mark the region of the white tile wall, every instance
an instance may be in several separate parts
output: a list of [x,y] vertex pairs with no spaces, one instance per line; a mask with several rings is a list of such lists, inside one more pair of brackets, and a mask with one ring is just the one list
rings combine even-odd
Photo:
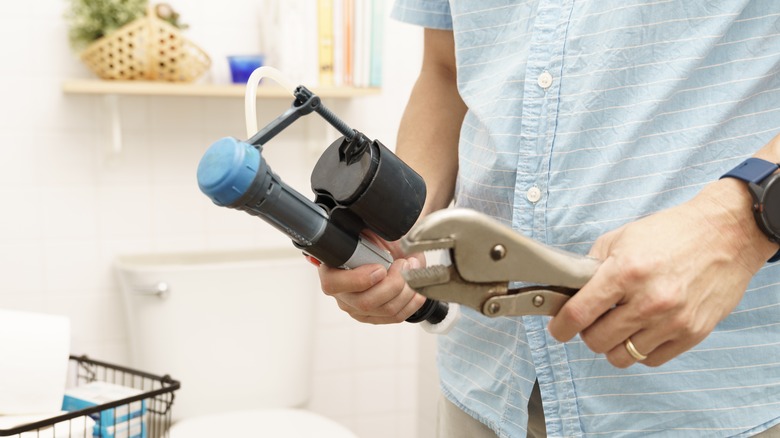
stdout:
[[[69,49],[63,15],[67,2],[60,0],[35,0],[5,4],[0,24],[0,198],[0,307],[64,314],[72,318],[72,352],[113,362],[128,363],[129,354],[119,287],[111,269],[115,256],[126,253],[220,249],[288,245],[288,241],[261,221],[236,212],[214,207],[197,189],[194,176],[199,158],[211,142],[226,135],[244,137],[242,100],[229,98],[121,97],[119,106],[123,125],[123,149],[120,155],[109,154],[106,107],[101,96],[66,95],[60,90],[62,79],[92,76]],[[343,314],[329,298],[317,295],[318,314],[311,408],[343,422],[362,437],[377,438],[428,436],[426,426],[430,421],[430,390],[421,395],[419,379],[430,367],[430,339],[421,344],[418,328],[407,324],[388,327],[361,325]],[[346,101],[327,102],[345,121],[392,147],[405,100],[419,67],[420,30],[389,21],[386,30],[385,85],[383,95]],[[190,26],[189,37],[211,54],[215,66],[208,76],[218,80],[226,77],[225,54],[255,50],[259,44],[257,27],[263,2],[254,0],[170,1]],[[288,183],[308,194],[308,173],[318,154],[311,150],[327,146],[335,136],[315,120],[299,123],[266,148],[265,157]],[[290,105],[288,101],[271,101],[260,103],[259,119],[269,121]]]

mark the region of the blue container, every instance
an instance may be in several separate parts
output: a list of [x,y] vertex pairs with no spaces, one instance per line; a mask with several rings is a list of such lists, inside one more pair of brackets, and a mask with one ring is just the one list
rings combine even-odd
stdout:
[[235,56],[229,56],[227,57],[229,64],[231,73],[232,83],[245,84],[248,80],[252,72],[264,64],[264,55],[239,55]]

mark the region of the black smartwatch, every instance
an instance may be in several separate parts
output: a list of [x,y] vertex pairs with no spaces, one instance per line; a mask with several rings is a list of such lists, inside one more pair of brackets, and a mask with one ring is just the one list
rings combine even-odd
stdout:
[[[725,174],[721,178],[731,177],[747,182],[749,191],[753,199],[753,204],[752,208],[755,219],[759,228],[772,242],[780,244],[780,181],[780,173],[774,174],[780,168],[778,164],[757,158],[749,158]],[[768,261],[773,262],[780,260],[780,250]]]

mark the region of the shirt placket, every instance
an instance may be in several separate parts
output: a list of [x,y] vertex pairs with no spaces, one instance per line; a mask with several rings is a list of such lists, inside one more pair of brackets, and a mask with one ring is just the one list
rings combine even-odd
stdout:
[[[514,225],[519,229],[530,230],[531,237],[542,242],[547,242],[546,222],[547,188],[551,153],[554,138],[557,103],[567,19],[573,5],[573,0],[541,0],[538,6],[530,46],[529,57],[525,74],[523,114],[521,123],[520,156],[518,163],[515,191]],[[548,436],[582,436],[579,420],[573,383],[564,345],[553,340],[546,330],[547,317],[528,316],[523,319],[543,399]]]

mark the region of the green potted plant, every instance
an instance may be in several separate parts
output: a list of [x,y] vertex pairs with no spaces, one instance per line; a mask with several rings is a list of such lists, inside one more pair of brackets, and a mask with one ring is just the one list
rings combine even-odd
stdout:
[[[93,42],[115,31],[125,25],[147,14],[148,0],[69,0],[69,8],[65,15],[69,25],[69,38],[71,45],[75,50],[80,51]],[[157,16],[179,29],[184,30],[188,26],[180,22],[180,15],[169,4],[161,3],[156,5],[154,9]]]

